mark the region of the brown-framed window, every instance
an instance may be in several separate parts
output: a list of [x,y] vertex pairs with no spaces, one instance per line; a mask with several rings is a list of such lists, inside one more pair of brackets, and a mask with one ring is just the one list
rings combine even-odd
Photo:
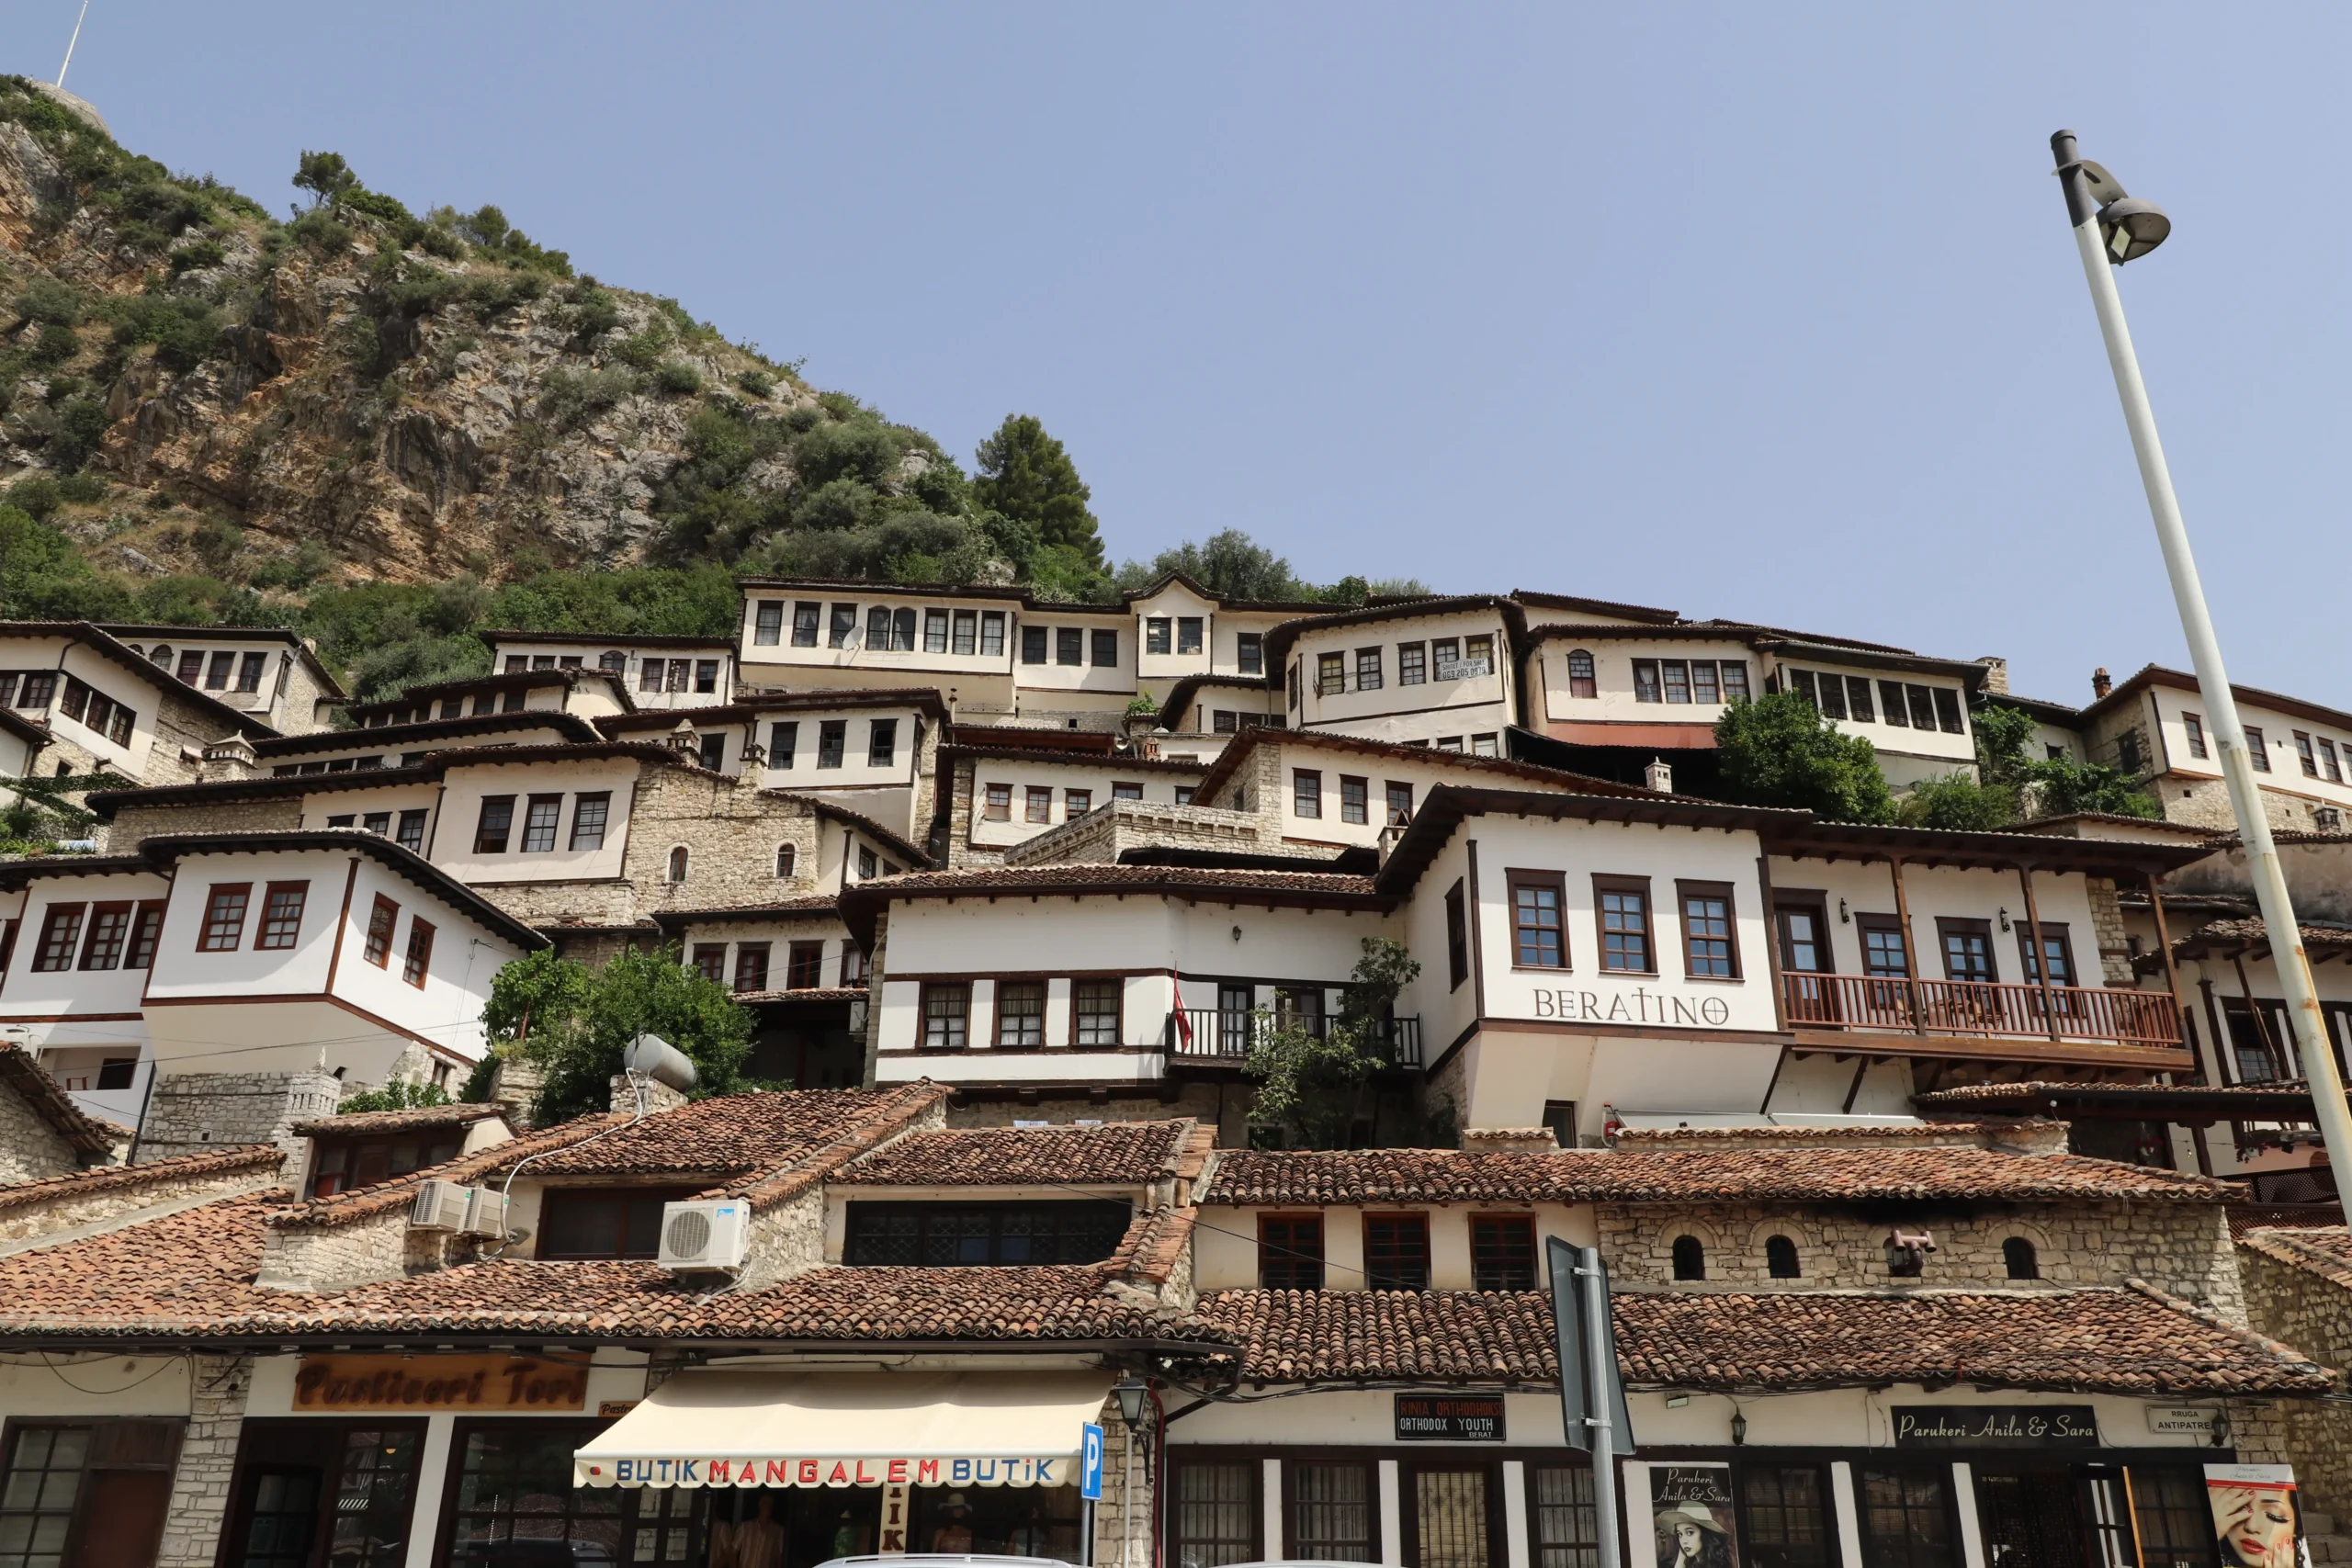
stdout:
[[796,941],[788,943],[786,979],[786,987],[789,989],[815,988],[820,985],[823,947],[822,941]]
[[1352,824],[1368,824],[1368,781],[1362,777],[1340,775],[1339,779],[1340,797],[1340,815],[1342,822]]
[[[131,935],[122,966],[131,970],[146,970],[152,967],[160,939],[165,907],[161,900],[141,902],[137,906]],[[0,972],[6,972],[6,955],[0,955]]]
[[2335,742],[2330,739],[2323,737],[2315,740],[2324,777],[2329,783],[2344,783],[2344,774]]
[[1471,1219],[1471,1256],[1474,1289],[1484,1292],[1524,1292],[1537,1289],[1535,1234],[1532,1214],[1472,1214]]
[[1400,686],[1425,683],[1428,677],[1428,648],[1423,641],[1397,644],[1398,660],[1398,682]]
[[1345,670],[1344,656],[1338,653],[1328,653],[1317,656],[1317,694],[1326,696],[1342,694],[1345,690]]
[[427,813],[424,808],[401,810],[394,840],[400,846],[412,852],[421,853],[423,849]]
[[1905,684],[1905,688],[1911,728],[1925,730],[1933,730],[1939,728],[1934,689],[1922,684]]
[[1368,1214],[1363,1221],[1363,1239],[1367,1288],[1379,1291],[1421,1292],[1429,1289],[1430,1267],[1429,1223],[1427,1213]]
[[1120,1038],[1122,980],[1114,977],[1079,979],[1072,984],[1073,1044],[1080,1046],[1117,1046]]
[[2316,779],[2319,775],[2316,754],[2309,733],[2295,729],[2291,734],[2299,762],[2304,776]]
[[1740,1514],[1752,1561],[1777,1568],[1834,1568],[1838,1560],[1832,1517],[1831,1489],[1821,1465],[1743,1462],[1737,1468]]
[[1951,687],[1932,687],[1933,705],[1938,726],[1943,732],[1956,734],[1965,733],[1965,728],[1959,692]]
[[36,972],[63,972],[73,967],[88,907],[82,904],[51,904],[46,908],[40,939],[37,946],[32,969]]
[[521,848],[524,853],[554,852],[560,819],[563,797],[560,794],[537,794],[527,796]]
[[1634,698],[1637,703],[1657,704],[1664,701],[1660,680],[1659,660],[1637,659],[1632,661],[1634,688]]
[[1490,1462],[1458,1460],[1406,1461],[1403,1480],[1406,1547],[1403,1558],[1427,1568],[1493,1568],[1503,1560],[1496,1467]]
[[[599,1420],[521,1419],[458,1422],[442,1527],[445,1553],[433,1559],[457,1568],[490,1568],[514,1561],[508,1542],[524,1541],[562,1562],[637,1562],[631,1536],[666,1561],[687,1561],[695,1547],[692,1491],[676,1488],[674,1497],[658,1500],[623,1489],[571,1486],[571,1452],[609,1424]],[[686,1540],[673,1541],[667,1512],[685,1501]]]
[[2267,753],[2267,746],[2262,728],[2255,726],[2244,726],[2244,731],[2252,766],[2257,771],[2267,773],[2272,770]]
[[1307,1214],[1261,1214],[1259,1222],[1259,1284],[1262,1289],[1320,1291],[1325,1280],[1323,1217],[1318,1213]]
[[771,945],[766,942],[738,942],[734,964],[733,989],[739,993],[763,992],[768,988]]
[[2185,712],[2181,715],[2189,755],[2193,758],[2205,759],[2210,755],[2202,719],[2199,714]]
[[[2078,984],[2066,923],[2045,921],[2039,922],[2042,943],[2050,965],[2050,983],[2054,987],[2071,987]],[[2026,921],[2013,923],[2018,942],[2024,977],[2027,983],[2040,985],[2041,978],[2041,967],[2035,961],[2031,933]]]
[[[594,851],[603,847],[610,808],[610,791],[582,793],[575,796],[571,828],[568,846],[571,851]],[[537,810],[537,797],[534,797],[533,812]],[[552,848],[552,825],[548,847]]]
[[1468,975],[1469,964],[1467,928],[1464,882],[1458,880],[1444,896],[1450,989],[1458,989]]
[[1901,682],[1881,680],[1878,683],[1883,722],[1892,728],[1908,728],[1905,686]]
[[510,795],[483,796],[481,803],[474,852],[478,854],[503,853],[507,850],[516,796]]
[[864,986],[867,978],[867,964],[865,953],[854,941],[844,938],[841,944],[841,964],[840,982],[842,987]]
[[1512,904],[1515,967],[1565,969],[1569,966],[1565,933],[1565,877],[1559,873],[1513,870],[1506,874]]
[[723,983],[727,948],[725,943],[695,943],[691,954],[690,966],[700,978],[715,983]]
[[1031,785],[1025,789],[1025,821],[1030,824],[1043,825],[1052,822],[1052,787]]
[[985,786],[985,803],[983,808],[983,821],[1009,822],[1011,818],[1011,801],[1012,786],[1004,784],[991,784]]
[[1730,884],[1684,880],[1677,883],[1687,975],[1695,977],[1736,979],[1740,974],[1733,887]]
[[1855,1479],[1863,1542],[1863,1559],[1869,1568],[1957,1568],[1959,1559],[1952,1520],[1951,1471],[1948,1465],[1923,1464],[1916,1466],[1859,1466]]
[[1872,689],[1871,681],[1859,677],[1845,677],[1844,683],[1847,705],[1851,719],[1860,722],[1875,722],[1876,716],[1872,701]]
[[1286,1556],[1295,1561],[1368,1563],[1378,1560],[1376,1487],[1373,1464],[1369,1461],[1309,1460],[1284,1462]]
[[1592,698],[1597,696],[1597,676],[1594,658],[1589,650],[1580,649],[1570,651],[1566,657],[1570,696],[1576,698]]
[[1594,875],[1595,908],[1600,939],[1600,966],[1604,972],[1646,974],[1657,972],[1647,877]]
[[541,1237],[537,1256],[543,1259],[650,1259],[658,1255],[663,1205],[694,1196],[695,1188],[553,1188],[547,1189],[542,1201]]
[[1694,704],[1715,705],[1721,703],[1722,695],[1716,661],[1710,660],[1690,660],[1691,696]]
[[923,1028],[922,1044],[924,1049],[963,1049],[967,1043],[970,987],[966,982],[926,982],[920,990]]
[[1680,660],[1661,660],[1658,664],[1660,680],[1666,703],[1672,705],[1687,705],[1692,700],[1689,663]]
[[1262,634],[1255,632],[1241,632],[1237,634],[1236,647],[1238,673],[1250,675],[1262,674],[1263,670]]
[[254,946],[258,950],[289,950],[297,946],[300,924],[307,902],[308,881],[273,882],[266,886],[265,906]]
[[1171,1455],[1170,1532],[1173,1545],[1173,1568],[1224,1568],[1227,1564],[1261,1560],[1258,1538],[1263,1514],[1258,1488],[1263,1466],[1256,1458],[1238,1462],[1178,1459]]
[[235,951],[239,947],[252,889],[251,883],[210,885],[197,950],[208,952]]
[[995,1039],[999,1049],[1035,1049],[1043,1047],[1046,986],[1041,981],[1001,981],[996,987],[997,1019]]
[[1294,769],[1294,815],[1303,818],[1320,818],[1322,815],[1320,772],[1317,770]]
[[119,966],[127,942],[133,911],[130,902],[101,902],[92,906],[87,930],[82,945],[79,966],[83,971],[113,970]]
[[1529,1517],[1533,1551],[1531,1568],[1599,1568],[1598,1526],[1591,1470],[1589,1464],[1530,1464],[1527,1471]]
[[1064,817],[1066,821],[1075,821],[1090,814],[1091,809],[1091,790],[1083,788],[1064,788]]
[[1083,662],[1083,628],[1056,627],[1056,663],[1064,666],[1080,666]]
[[2132,1465],[2128,1467],[2129,1493],[2138,1536],[2139,1560],[2147,1568],[2204,1568],[2214,1560],[2213,1527],[2208,1490],[2199,1467],[2186,1465]]
[[374,897],[364,941],[363,954],[365,961],[380,968],[387,967],[399,910],[398,903],[380,894]]
[[1362,691],[1382,690],[1384,683],[1382,649],[1376,647],[1358,649],[1356,653],[1357,690]]
[[[1833,673],[1823,672],[1818,675],[1815,700],[1823,716],[1840,721],[1848,719],[1849,716],[1844,678]],[[1807,680],[1815,679],[1810,672],[1806,672]]]
[[1947,979],[1958,982],[1993,983],[1998,979],[1993,947],[1990,922],[1978,919],[1939,918],[1937,924]]
[[1116,800],[1141,800],[1143,796],[1143,786],[1140,782],[1127,781],[1114,781],[1111,786],[1112,799]]
[[423,919],[412,917],[403,964],[402,979],[406,983],[422,990],[427,977],[434,943],[435,927]]
[[1864,974],[1872,977],[1905,978],[1909,975],[1906,937],[1897,919],[1892,915],[1857,913],[1852,916],[1861,940]]
[[177,1418],[11,1421],[0,1475],[0,1562],[10,1568],[55,1568],[59,1564],[153,1562],[169,1509],[171,1486],[185,1426]]
[[371,1568],[405,1560],[412,1531],[429,1530],[432,1522],[411,1517],[425,1422],[375,1416],[345,1421],[309,1418],[246,1421],[239,1440],[234,1487],[223,1533],[223,1560],[241,1568],[275,1568],[287,1563],[329,1562]]
[[1394,827],[1408,826],[1412,818],[1414,786],[1410,784],[1389,780],[1385,786],[1386,825]]
[[307,1196],[324,1197],[353,1189],[368,1187],[457,1158],[462,1145],[462,1134],[446,1132],[360,1137],[319,1138],[310,1173]]

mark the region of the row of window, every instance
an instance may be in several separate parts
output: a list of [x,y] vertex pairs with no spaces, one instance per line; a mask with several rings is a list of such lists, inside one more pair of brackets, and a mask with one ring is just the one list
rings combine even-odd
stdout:
[[[1430,1248],[1428,1213],[1366,1214],[1363,1221],[1363,1288],[1375,1291],[1427,1292],[1430,1287]],[[1308,1214],[1261,1214],[1259,1224],[1259,1284],[1262,1289],[1321,1291],[1326,1281],[1325,1215]],[[1532,1215],[1502,1213],[1470,1215],[1473,1289],[1484,1292],[1521,1292],[1537,1290],[1536,1239]]]
[[[2291,729],[2290,739],[2303,777],[2339,784],[2346,782],[2347,767],[2352,767],[2352,739],[2340,743],[2330,738]],[[2258,772],[2273,772],[2268,753],[2269,744],[2261,727],[2247,725],[2244,727],[2251,765]],[[2184,712],[2182,717],[2191,757],[2208,759],[2210,751],[2203,722],[2199,715]],[[2125,772],[2137,773],[2141,766],[2136,731],[2121,738],[2132,744],[2119,758]]]
[[498,713],[519,713],[526,711],[526,691],[515,690],[503,693],[478,693],[469,700],[462,695],[443,698],[436,708],[432,702],[424,702],[407,710],[378,713],[366,719],[361,728],[424,723],[437,719],[445,721],[469,716],[481,716]]
[[[1293,815],[1305,818],[1320,819],[1324,815],[1323,774],[1319,770],[1293,769]],[[1351,824],[1369,824],[1369,780],[1363,776],[1338,775],[1340,821]],[[1389,780],[1385,784],[1384,824],[1396,828],[1408,825],[1412,817],[1414,785]]]
[[[763,992],[770,989],[772,943],[765,942],[735,942],[731,988],[738,993]],[[823,941],[810,940],[787,942],[784,989],[808,989],[820,987],[824,950]],[[730,984],[728,974],[729,943],[695,943],[689,959],[690,967],[704,978],[718,984]],[[841,942],[841,986],[861,986],[866,979],[865,953],[853,941]]]
[[[999,658],[1004,653],[1007,612],[932,608],[921,613],[921,651]],[[817,648],[822,632],[827,646],[837,649],[850,648],[858,638],[858,604],[832,603],[828,628],[825,604],[800,600],[790,604],[791,647]],[[918,613],[914,608],[874,605],[867,610],[865,647],[871,651],[917,651]],[[786,605],[785,601],[765,600],[755,603],[753,641],[757,646],[778,646],[783,642]]]
[[104,901],[93,904],[50,904],[46,908],[31,967],[36,972],[141,970],[151,969],[165,909],[164,901]]
[[[514,837],[518,799],[523,807],[520,853],[554,852],[561,833],[565,796],[561,792],[518,796],[514,795],[486,795],[481,797],[473,852],[477,854],[505,854]],[[572,852],[602,849],[609,821],[611,791],[579,792],[571,796],[573,803],[566,847]]]
[[[718,694],[721,660],[715,659],[647,657],[640,661],[638,691],[644,694]],[[537,671],[583,669],[582,656],[509,654],[505,659],[503,671],[510,674]],[[627,654],[619,651],[606,651],[599,656],[596,670],[618,677],[626,672]]]
[[446,1129],[359,1138],[321,1138],[317,1141],[305,1196],[319,1199],[358,1188],[369,1187],[421,1168],[428,1168],[456,1158],[462,1148],[462,1136]]
[[[370,755],[275,765],[272,770],[272,777],[288,777],[361,771],[379,771],[386,765],[383,754]],[[422,758],[424,753],[403,753],[400,765],[406,766]]]
[[[814,766],[820,770],[841,769],[845,766],[847,720],[818,720]],[[797,764],[799,721],[771,722],[765,766],[771,769],[792,770]],[[878,768],[895,766],[898,719],[877,718],[868,721],[866,765]],[[921,728],[918,722],[915,741],[917,750],[921,746]]]
[[1284,719],[1279,716],[1226,710],[1213,710],[1210,715],[1210,731],[1218,734],[1237,734],[1247,728],[1262,726],[1284,728]]
[[[242,694],[258,693],[269,660],[266,651],[248,651],[183,649],[175,658],[171,645],[159,643],[145,653],[151,663],[174,671],[176,679],[184,684],[214,692],[232,690]],[[141,651],[136,644],[129,645],[133,654]]]
[[[1682,1235],[1672,1240],[1670,1250],[1673,1276],[1676,1280],[1696,1281],[1707,1280],[1705,1245],[1695,1235]],[[2036,1244],[2024,1236],[2010,1236],[2002,1243],[2005,1274],[2009,1280],[2023,1281],[2040,1280]],[[1794,1241],[1783,1234],[1768,1236],[1764,1249],[1769,1278],[1798,1280],[1804,1277],[1799,1251]],[[1890,1277],[1920,1278],[1923,1272],[1923,1258],[1918,1250],[1889,1248]]]
[[1778,678],[1785,687],[1800,694],[1826,718],[1958,734],[1966,733],[1960,694],[1954,688],[1880,680],[1875,682],[1877,697],[1873,702],[1873,682],[1863,678],[1784,667]]
[[[129,745],[136,722],[135,710],[108,697],[73,676],[62,677],[64,694],[61,708],[63,715],[118,745]],[[60,677],[55,671],[0,671],[0,706],[36,712],[45,711],[58,694]]]
[[[1009,822],[1012,819],[1013,784],[994,783],[982,785],[982,821]],[[1054,791],[1053,786],[1023,785],[1023,821],[1029,824],[1046,825],[1053,821]],[[1063,820],[1075,821],[1091,811],[1094,790],[1090,787],[1067,787],[1063,789]],[[1109,798],[1139,801],[1145,797],[1141,782],[1113,782]],[[1178,785],[1175,790],[1176,804],[1191,804],[1195,794],[1193,785]]]
[[[389,969],[400,913],[398,903],[379,893],[373,899],[363,947],[363,959],[377,967]],[[401,978],[408,984],[422,989],[428,971],[435,928],[420,917],[410,918],[408,937],[402,955]]]
[[[1679,705],[1712,705],[1748,700],[1751,694],[1747,663],[1733,660],[1636,660],[1632,661],[1635,700],[1640,703]],[[1577,654],[1570,654],[1571,696],[1595,695],[1590,658],[1586,656],[1582,679],[1577,676]]]
[[[1595,874],[1592,877],[1594,920],[1600,971],[1649,977],[1660,972],[1649,877]],[[1564,873],[1511,869],[1505,874],[1511,905],[1513,967],[1566,972],[1571,966],[1566,928],[1566,880]],[[1739,979],[1741,969],[1731,884],[1677,880],[1676,896],[1684,972],[1691,978]],[[1458,880],[1445,897],[1450,985],[1456,989],[1468,977],[1470,963],[1465,884]]]
[[[1993,921],[1979,919],[1939,917],[1936,923],[1946,978],[1954,982],[1999,983]],[[1826,941],[1826,915],[1818,907],[1783,902],[1778,911],[1783,966],[1793,973],[1830,973],[1833,967]],[[1909,945],[1902,920],[1894,914],[1856,911],[1850,917],[1860,934],[1865,976],[1898,980],[1911,976]],[[2052,986],[2072,986],[2077,983],[2066,922],[2041,921],[2040,928]],[[2013,923],[2025,984],[2040,985],[2042,976],[2027,923]]]
[[356,828],[381,838],[388,837],[413,852],[423,853],[428,813],[424,807],[399,811],[395,826],[395,814],[390,811],[337,814],[326,817],[323,825],[330,829]]
[[[1396,645],[1397,686],[1424,684],[1430,680],[1450,682],[1491,674],[1494,669],[1492,636],[1476,635],[1460,638],[1447,637]],[[1366,692],[1384,688],[1385,649],[1380,646],[1317,655],[1314,680],[1317,695],[1337,696],[1351,690]],[[1300,701],[1301,665],[1294,662],[1289,672],[1289,705],[1296,709]]]
[[[1044,1046],[1047,986],[1044,980],[1005,980],[995,985],[994,1047],[998,1049],[1035,1049]],[[1115,1048],[1120,1043],[1124,983],[1119,977],[1075,979],[1071,987],[1071,1044],[1078,1047]],[[959,1050],[970,1044],[972,987],[967,981],[925,982],[921,988],[922,1049]]]

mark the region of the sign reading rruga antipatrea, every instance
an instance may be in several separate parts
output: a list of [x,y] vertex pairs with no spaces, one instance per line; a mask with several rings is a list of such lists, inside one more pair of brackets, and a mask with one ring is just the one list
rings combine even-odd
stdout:
[[913,1484],[930,1486],[1060,1486],[1069,1482],[1075,1460],[1067,1455],[1028,1458],[806,1457],[606,1457],[574,1461],[576,1484],[667,1487],[840,1487]]
[[413,1410],[519,1411],[581,1410],[584,1404],[588,1370],[586,1362],[502,1354],[401,1357],[395,1355],[310,1355],[303,1357],[296,1376],[293,1406],[296,1410],[372,1411]]

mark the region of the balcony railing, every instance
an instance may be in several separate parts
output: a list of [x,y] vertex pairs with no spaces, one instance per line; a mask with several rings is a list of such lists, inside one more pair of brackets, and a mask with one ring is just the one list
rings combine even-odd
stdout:
[[1782,976],[1787,1021],[1794,1028],[2091,1041],[2154,1047],[2178,1047],[2181,1038],[2176,1005],[2169,994],[2135,990],[2039,985],[1892,978],[1794,972]]
[[[1295,1025],[1321,1039],[1332,1021],[1328,1016],[1269,1021],[1256,1012],[1181,1008],[1170,1013],[1162,1045],[1178,1058],[1237,1062],[1246,1057],[1257,1030]],[[1372,1026],[1370,1040],[1374,1054],[1386,1066],[1413,1069],[1421,1066],[1419,1020],[1415,1016],[1377,1021]]]

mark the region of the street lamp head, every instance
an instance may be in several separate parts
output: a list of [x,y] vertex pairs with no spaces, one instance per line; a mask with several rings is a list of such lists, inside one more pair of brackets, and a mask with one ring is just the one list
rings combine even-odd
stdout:
[[2161,244],[2169,234],[2171,225],[2168,216],[2154,202],[2142,198],[2124,197],[2105,205],[2098,213],[2101,238],[2111,259],[2119,265],[2146,254]]
[[2151,253],[2168,237],[2171,226],[2168,216],[2154,202],[2132,197],[2101,164],[2080,156],[2074,133],[2063,130],[2052,136],[2052,146],[2073,223],[2078,228],[2096,216],[2102,246],[2112,265],[2120,265]]

